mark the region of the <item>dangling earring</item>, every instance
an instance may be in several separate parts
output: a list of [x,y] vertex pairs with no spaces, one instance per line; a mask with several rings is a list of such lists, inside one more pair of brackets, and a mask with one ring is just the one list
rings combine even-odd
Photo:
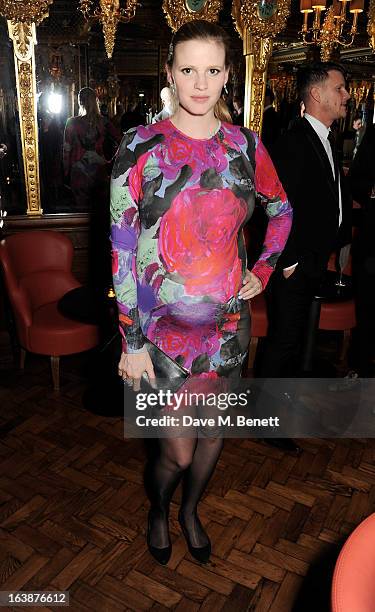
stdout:
[[169,83],[169,87],[172,101],[172,107],[171,109],[173,114],[177,111],[179,104],[176,87],[174,80],[173,80]]
[[226,82],[224,86],[224,91],[227,96],[229,94]]
[[177,94],[176,90],[176,87],[174,81],[172,81],[169,86],[172,94],[175,98]]

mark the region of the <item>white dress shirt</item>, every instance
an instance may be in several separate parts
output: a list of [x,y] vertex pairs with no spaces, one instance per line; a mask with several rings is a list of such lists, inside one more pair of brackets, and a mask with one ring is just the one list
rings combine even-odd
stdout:
[[[323,145],[328,157],[331,167],[334,180],[335,178],[335,167],[334,163],[332,150],[331,145],[328,139],[328,136],[330,132],[330,128],[328,128],[320,121],[316,118],[312,116],[305,112],[304,116],[310,124],[319,137]],[[340,174],[338,177],[339,204],[339,226],[341,225],[342,219],[342,199],[341,195]]]

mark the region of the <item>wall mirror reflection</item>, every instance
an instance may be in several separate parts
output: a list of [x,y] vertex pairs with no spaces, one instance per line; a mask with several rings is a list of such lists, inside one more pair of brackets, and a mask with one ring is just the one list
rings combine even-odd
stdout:
[[6,146],[1,149],[7,154],[2,154],[0,161],[0,181],[2,210],[6,210],[8,215],[21,214],[26,213],[26,191],[25,187],[21,141],[16,88],[14,60],[12,43],[8,35],[6,19],[0,18],[0,143]]
[[[107,56],[101,22],[94,20],[87,21],[79,9],[80,1],[68,2],[55,0],[49,11],[49,15],[37,28],[36,65],[39,149],[42,209],[44,213],[74,213],[91,212],[97,201],[108,201],[108,186],[113,157],[124,132],[134,125],[145,124],[161,109],[160,89],[166,84],[163,69],[170,32],[162,13],[161,2],[157,2],[161,27],[156,29],[150,15],[155,9],[150,2],[138,7],[134,20],[129,23],[118,23],[112,59]],[[142,39],[142,54],[138,46]]]
[[56,2],[50,6],[49,16],[37,28],[37,37],[38,43],[35,49],[36,63],[37,106],[39,149],[39,160],[42,208],[44,213],[69,213],[87,211],[87,201],[82,205],[82,199],[75,198],[71,185],[71,168],[64,165],[64,135],[67,119],[79,113],[77,95],[80,89],[88,84],[88,65],[87,42],[83,28],[84,20],[76,5],[72,11],[72,2]]
[[42,207],[45,213],[71,212],[75,210],[74,197],[64,169],[63,151],[65,126],[68,118],[77,113],[77,99],[76,84],[81,85],[81,78],[80,71],[82,49],[77,45],[51,45],[39,44],[36,49],[37,104],[38,114],[39,159]]

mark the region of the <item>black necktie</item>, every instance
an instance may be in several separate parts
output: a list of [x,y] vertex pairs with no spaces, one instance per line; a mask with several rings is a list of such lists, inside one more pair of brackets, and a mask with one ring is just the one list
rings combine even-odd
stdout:
[[329,131],[328,138],[328,140],[330,143],[334,165],[334,179],[336,191],[338,198],[340,197],[339,176],[339,167],[337,151],[336,144],[336,140],[334,135],[332,131]]
[[336,145],[336,140],[334,135],[332,131],[330,130],[328,134],[328,140],[330,144],[331,148],[334,165],[334,178],[336,186],[338,187],[339,167],[338,163],[338,159]]

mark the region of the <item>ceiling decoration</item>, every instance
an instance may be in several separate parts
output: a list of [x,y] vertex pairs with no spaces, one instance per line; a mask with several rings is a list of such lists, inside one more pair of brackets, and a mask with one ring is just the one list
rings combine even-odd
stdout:
[[[161,63],[163,62],[170,39],[170,30],[163,11],[163,5],[167,0],[141,0],[131,21],[119,23],[116,33],[116,43],[113,56],[115,61],[121,61],[122,71],[126,72],[128,66],[134,73],[138,65],[140,72],[147,59],[142,59],[146,53],[157,53],[158,47],[162,48]],[[55,45],[88,43],[92,52],[106,56],[102,36],[102,23],[97,19],[85,20],[79,8],[80,0],[55,0],[50,5],[49,16],[37,28],[38,43]],[[345,62],[366,64],[368,66],[375,63],[375,0],[364,0],[364,11],[358,14],[358,23],[357,32],[352,46],[347,48],[336,44],[328,49],[333,52],[335,59]],[[300,0],[291,0],[291,10],[284,29],[275,36],[274,43],[273,57],[277,62],[283,61],[278,52],[285,51],[289,62],[299,63],[314,53],[319,54],[320,48],[313,45],[304,45],[301,38],[302,23],[300,9]],[[218,21],[232,37],[232,47],[236,54],[242,54],[242,45],[233,28],[232,10],[233,0],[220,0],[223,8],[218,13]],[[23,3],[12,0],[0,0],[0,14],[4,11],[5,4],[13,10]],[[348,18],[353,19],[350,9],[351,2],[346,3]],[[187,10],[184,0],[179,0],[178,6]],[[332,0],[327,0],[327,10],[322,13],[321,22],[328,12],[328,5]],[[92,7],[99,5],[99,0],[92,1]],[[263,6],[263,13],[273,7]],[[252,0],[248,3],[258,10]],[[176,0],[168,0],[171,6],[173,1],[177,4]],[[203,8],[210,8],[207,3]],[[32,2],[35,10],[36,3]],[[45,9],[46,3],[41,5]],[[125,3],[121,0],[120,5]],[[25,17],[28,12],[24,11]]]

